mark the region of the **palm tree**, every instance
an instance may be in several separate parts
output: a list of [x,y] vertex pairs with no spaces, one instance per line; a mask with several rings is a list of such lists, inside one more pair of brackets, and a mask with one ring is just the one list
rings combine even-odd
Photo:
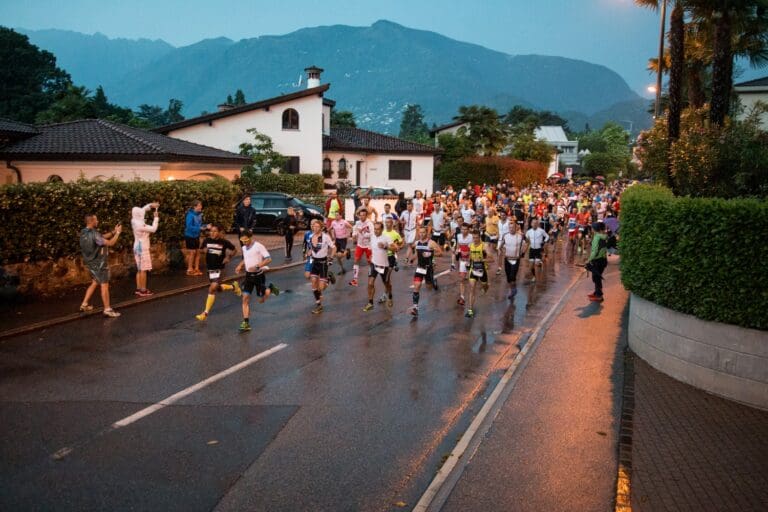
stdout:
[[500,122],[499,116],[496,110],[483,106],[473,105],[459,107],[459,115],[454,117],[454,120],[467,123],[469,127],[463,127],[458,130],[458,135],[467,137],[472,143],[478,153],[485,156],[489,156],[497,154],[507,146],[509,133],[505,125]]

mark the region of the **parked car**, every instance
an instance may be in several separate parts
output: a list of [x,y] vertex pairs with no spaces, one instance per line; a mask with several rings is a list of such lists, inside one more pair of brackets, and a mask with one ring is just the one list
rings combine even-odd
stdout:
[[[252,230],[259,232],[276,232],[280,235],[284,234],[288,207],[293,207],[297,214],[299,229],[308,229],[311,221],[316,218],[324,223],[323,207],[305,203],[298,199],[285,193],[273,192],[254,192],[250,194],[251,200],[251,206],[256,212],[256,218]],[[235,210],[241,205],[242,200],[236,204]],[[304,215],[298,215],[300,211]]]
[[397,196],[398,192],[394,188],[366,187],[354,186],[350,188],[349,197],[354,197],[358,194],[365,196],[372,197],[393,196]]

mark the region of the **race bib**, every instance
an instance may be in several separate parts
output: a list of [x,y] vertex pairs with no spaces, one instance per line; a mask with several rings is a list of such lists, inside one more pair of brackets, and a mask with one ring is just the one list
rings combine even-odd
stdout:
[[484,273],[485,272],[481,269],[473,269],[471,274],[477,277],[482,277]]
[[209,277],[209,279],[214,280],[219,278],[221,274],[221,270],[210,270],[208,271]]
[[516,258],[507,258],[507,262],[508,261],[510,265],[517,265],[518,261]]
[[416,272],[416,274],[426,275],[427,273],[427,268],[417,267]]
[[375,267],[376,272],[380,274],[384,274],[386,267],[380,266],[375,266],[374,269]]

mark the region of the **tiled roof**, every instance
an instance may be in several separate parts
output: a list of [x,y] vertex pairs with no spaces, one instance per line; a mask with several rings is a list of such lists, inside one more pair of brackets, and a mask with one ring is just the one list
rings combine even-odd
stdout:
[[166,134],[173,130],[208,122],[218,119],[250,111],[269,107],[269,106],[316,94],[322,96],[323,93],[329,89],[330,84],[325,84],[320,86],[255,102],[239,106],[223,111],[204,115],[188,119],[175,123],[156,128],[152,131],[159,133]]
[[432,146],[417,143],[386,135],[358,128],[338,127],[332,127],[329,135],[323,135],[323,150],[328,151],[332,150],[373,153],[425,154],[436,154],[442,151]]
[[734,84],[734,87],[759,87],[764,86],[768,87],[768,76],[740,83]]
[[37,127],[41,133],[0,148],[0,158],[35,160],[58,160],[121,161],[158,161],[232,163],[244,164],[250,162],[248,158],[230,152],[169,137],[145,130],[130,127],[109,121],[88,119]]
[[0,135],[33,135],[39,133],[39,129],[32,125],[3,118],[0,118]]

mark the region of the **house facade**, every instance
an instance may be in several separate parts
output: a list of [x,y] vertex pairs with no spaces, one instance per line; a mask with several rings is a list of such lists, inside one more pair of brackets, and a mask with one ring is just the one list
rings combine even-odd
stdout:
[[569,140],[564,130],[561,126],[539,126],[534,131],[535,137],[539,140],[547,143],[558,151],[558,163],[565,165],[576,165],[579,163],[578,150],[578,141],[573,141]]
[[0,183],[59,181],[73,181],[79,179],[115,179],[123,181],[142,180],[151,181],[181,179],[190,180],[205,180],[217,177],[231,179],[239,175],[241,168],[250,161],[243,156],[214,148],[182,141],[151,132],[104,120],[90,119],[40,126],[33,126],[0,119]]
[[[734,85],[734,89],[738,96],[744,110],[738,116],[741,120],[748,115],[759,101],[768,105],[768,76],[762,78],[740,83]],[[761,128],[768,131],[768,113],[761,114]]]

